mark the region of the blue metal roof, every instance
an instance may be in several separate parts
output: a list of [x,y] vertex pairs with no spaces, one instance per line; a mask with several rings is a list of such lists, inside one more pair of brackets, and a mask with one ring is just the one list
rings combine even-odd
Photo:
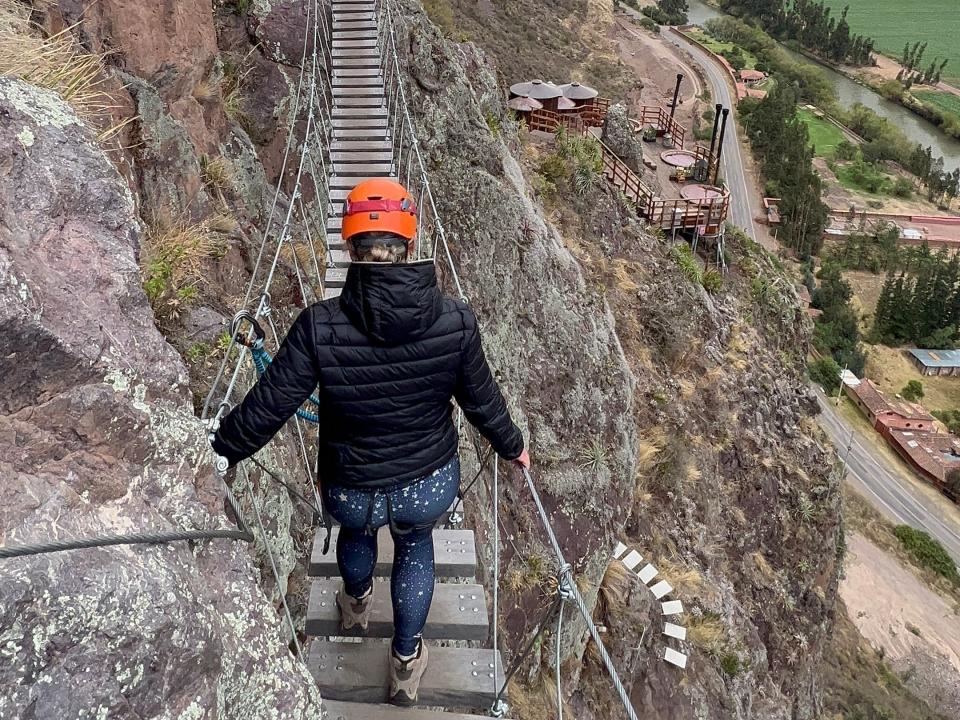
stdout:
[[960,349],[940,350],[911,349],[909,352],[926,367],[960,367]]

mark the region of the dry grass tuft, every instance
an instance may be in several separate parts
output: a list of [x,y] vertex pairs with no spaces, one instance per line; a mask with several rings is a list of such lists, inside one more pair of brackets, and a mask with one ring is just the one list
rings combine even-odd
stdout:
[[675,594],[689,605],[698,600],[709,603],[715,599],[717,594],[705,576],[695,567],[679,562],[675,562],[660,557],[655,563],[661,574],[673,586]]
[[205,155],[200,158],[200,165],[202,178],[205,184],[212,190],[218,193],[222,193],[232,189],[234,177],[232,166],[229,160],[221,156],[210,158]]
[[688,640],[696,647],[702,651],[715,656],[722,653],[727,644],[728,636],[727,630],[721,618],[717,614],[708,613],[701,617],[692,619],[686,624]]
[[226,236],[236,228],[236,221],[228,216],[217,215],[194,224],[184,219],[169,220],[158,215],[152,219],[143,238],[141,253],[141,266],[145,291],[160,321],[175,320],[179,315],[180,309],[198,295],[198,285],[202,282],[204,266],[207,261],[221,257],[226,249]]
[[217,89],[216,85],[206,80],[201,80],[195,84],[192,93],[194,99],[201,104],[208,104],[216,98],[217,94]]
[[102,88],[105,79],[104,56],[84,52],[75,41],[72,26],[52,36],[45,36],[40,29],[30,21],[30,7],[13,0],[0,0],[0,75],[15,77],[40,87],[54,91],[73,107],[79,117],[97,126],[116,106],[115,100]]
[[600,584],[598,600],[593,616],[603,624],[610,626],[612,616],[622,614],[627,605],[630,590],[637,581],[636,576],[628,570],[620,560],[615,559],[609,562]]

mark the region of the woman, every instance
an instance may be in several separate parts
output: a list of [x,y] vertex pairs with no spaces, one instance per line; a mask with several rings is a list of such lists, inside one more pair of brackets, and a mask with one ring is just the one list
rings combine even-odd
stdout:
[[383,178],[361,182],[349,195],[341,232],[353,259],[341,297],[310,306],[300,314],[265,374],[236,409],[223,420],[213,442],[214,450],[234,464],[261,449],[315,390],[319,401],[319,473],[326,509],[341,525],[336,551],[343,584],[337,597],[343,628],[367,627],[374,589],[373,577],[377,554],[377,529],[389,525],[396,549],[391,584],[395,632],[390,667],[390,701],[402,705],[414,704],[429,654],[420,636],[430,608],[434,584],[433,526],[455,499],[460,481],[457,432],[452,417],[452,398],[503,458],[529,468],[529,457],[484,356],[476,317],[466,305],[439,293],[433,261],[407,262],[414,249],[417,224],[414,200],[400,184]]

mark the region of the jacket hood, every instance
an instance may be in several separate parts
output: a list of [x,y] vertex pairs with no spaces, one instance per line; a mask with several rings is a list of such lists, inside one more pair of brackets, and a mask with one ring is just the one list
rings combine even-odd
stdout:
[[438,287],[434,261],[427,260],[404,264],[354,262],[349,267],[344,288],[340,297],[341,306],[352,324],[371,338],[384,344],[397,345],[420,337],[435,323],[442,311],[442,296]]

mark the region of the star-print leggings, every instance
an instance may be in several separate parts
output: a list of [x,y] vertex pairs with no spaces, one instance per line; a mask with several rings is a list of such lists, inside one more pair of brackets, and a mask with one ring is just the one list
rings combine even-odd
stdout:
[[377,531],[389,523],[395,546],[395,556],[391,579],[391,588],[394,622],[394,652],[406,656],[416,653],[433,597],[435,574],[432,532],[436,522],[454,501],[460,484],[460,460],[455,457],[443,467],[395,491],[375,493],[341,486],[324,487],[324,499],[328,511],[341,525],[336,549],[338,565],[347,593],[354,598],[363,596],[371,587],[377,558]]

